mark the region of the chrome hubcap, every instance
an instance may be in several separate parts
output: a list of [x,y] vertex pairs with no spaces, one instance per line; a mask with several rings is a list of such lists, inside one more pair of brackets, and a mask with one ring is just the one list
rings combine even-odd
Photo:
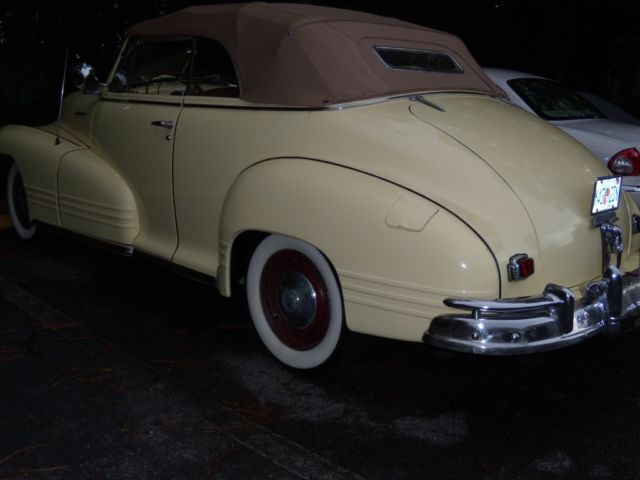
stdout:
[[298,272],[289,271],[284,274],[279,286],[279,291],[280,305],[282,309],[286,314],[286,321],[295,328],[304,328],[310,325],[316,317],[317,309],[317,296],[312,284],[306,277]]
[[292,250],[280,250],[272,255],[265,263],[260,280],[260,294],[265,316],[272,331],[284,345],[295,350],[306,351],[316,347],[324,338],[328,330],[330,321],[330,303],[325,284],[321,274],[313,262],[302,253]]

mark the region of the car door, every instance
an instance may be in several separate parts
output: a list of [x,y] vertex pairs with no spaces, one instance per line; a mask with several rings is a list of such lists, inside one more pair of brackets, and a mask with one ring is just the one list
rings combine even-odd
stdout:
[[173,191],[173,153],[176,125],[182,108],[183,96],[187,89],[192,40],[183,39],[131,39],[114,73],[110,84],[102,96],[94,112],[92,120],[92,135],[94,144],[101,155],[108,160],[128,184],[136,200],[140,231],[132,244],[136,249],[165,259],[170,260],[178,244],[178,237],[175,217]]
[[248,154],[252,140],[256,111],[248,108],[238,97],[240,89],[232,59],[223,45],[211,39],[195,38],[194,55],[189,91],[185,97],[174,153],[174,190],[177,222],[180,235],[180,244],[173,258],[174,263],[216,277],[218,264],[218,230],[220,213],[229,188],[238,175],[254,157]]

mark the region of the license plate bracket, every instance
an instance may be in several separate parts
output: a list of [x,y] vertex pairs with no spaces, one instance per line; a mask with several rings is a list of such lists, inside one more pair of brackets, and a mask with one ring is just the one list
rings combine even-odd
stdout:
[[599,177],[595,180],[591,208],[591,214],[594,215],[605,212],[615,210],[619,207],[619,203],[622,187],[622,176],[609,176],[605,177]]
[[622,187],[622,176],[607,176],[605,177],[598,177],[594,183],[594,187],[591,204],[591,213],[593,217],[593,226],[598,227],[605,223],[611,223],[617,220],[616,211],[619,206]]

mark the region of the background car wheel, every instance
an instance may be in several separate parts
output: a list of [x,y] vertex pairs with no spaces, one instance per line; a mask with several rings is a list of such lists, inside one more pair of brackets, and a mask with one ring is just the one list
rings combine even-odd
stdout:
[[340,347],[344,328],[342,297],[336,277],[328,261],[320,251],[303,241],[280,235],[272,235],[263,239],[254,252],[249,263],[246,286],[249,310],[257,333],[269,351],[282,363],[295,369],[312,369],[324,366],[332,359]]
[[29,217],[27,201],[23,181],[16,164],[14,163],[9,171],[7,179],[7,202],[10,216],[16,232],[21,239],[28,240],[35,234],[36,228],[31,222]]

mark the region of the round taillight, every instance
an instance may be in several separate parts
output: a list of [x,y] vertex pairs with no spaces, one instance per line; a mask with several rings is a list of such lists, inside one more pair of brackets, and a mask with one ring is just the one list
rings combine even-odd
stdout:
[[607,165],[610,171],[618,175],[631,176],[635,176],[640,175],[640,152],[634,148],[629,148],[619,152],[612,156]]

